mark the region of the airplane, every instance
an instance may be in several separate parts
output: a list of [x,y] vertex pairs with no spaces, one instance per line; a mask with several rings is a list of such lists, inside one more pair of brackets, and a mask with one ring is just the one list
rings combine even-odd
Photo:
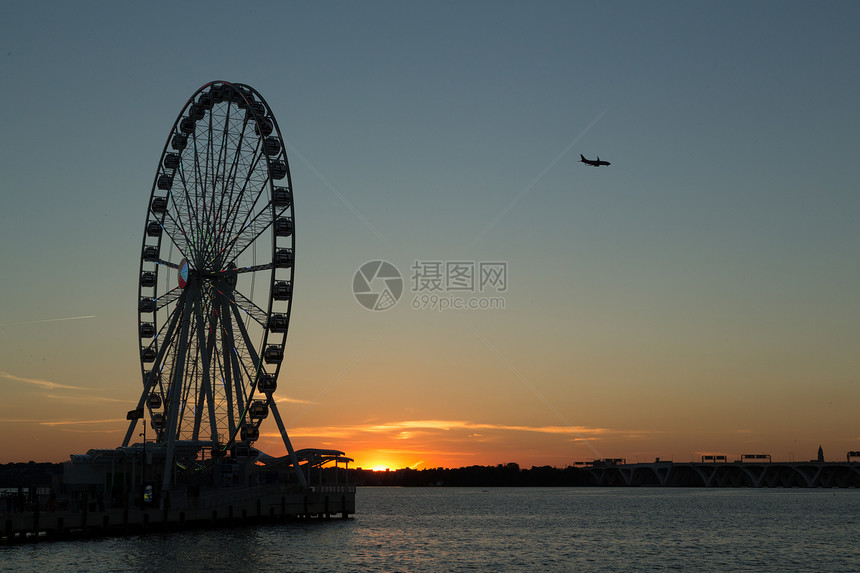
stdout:
[[597,157],[596,161],[588,160],[581,153],[581,162],[593,166],[598,167],[602,165],[606,165],[607,166],[612,164],[607,161],[602,161]]

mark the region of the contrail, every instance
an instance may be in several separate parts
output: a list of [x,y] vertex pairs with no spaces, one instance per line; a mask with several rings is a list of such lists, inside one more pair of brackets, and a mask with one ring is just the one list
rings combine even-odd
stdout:
[[389,246],[391,245],[387,239],[347,200],[345,196],[340,193],[327,179],[324,175],[317,170],[288,140],[284,139],[285,145],[290,149],[291,153],[295,156],[318,177],[321,182],[332,191],[349,210],[381,241]]
[[0,324],[0,326],[12,326],[43,323],[54,322],[77,320],[86,319],[96,318],[96,315],[86,315],[84,316],[57,318],[44,319],[20,322],[12,323],[6,323]]
[[524,196],[533,189],[536,184],[553,168],[555,164],[563,158],[570,150],[605,114],[608,110],[608,108],[602,112],[581,132],[570,142],[566,148],[562,151],[533,179],[531,183],[522,190],[497,216],[482,232],[478,234],[472,242],[472,246],[476,243],[504,217],[519,201]]
[[4,378],[10,380],[38,386],[49,389],[67,389],[80,390],[85,388],[62,384],[46,380],[22,377],[14,375],[4,371],[0,371],[0,378]]

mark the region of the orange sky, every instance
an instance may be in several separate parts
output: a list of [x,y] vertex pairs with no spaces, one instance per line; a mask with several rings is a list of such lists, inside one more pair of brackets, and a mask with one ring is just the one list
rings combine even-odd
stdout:
[[[815,408],[815,391],[771,399],[769,408],[759,406],[768,400],[748,404],[741,414],[724,402],[707,402],[709,396],[679,397],[676,406],[656,404],[644,409],[636,407],[651,391],[631,391],[615,398],[583,396],[583,400],[569,400],[549,389],[546,396],[518,370],[502,363],[493,383],[461,380],[420,391],[422,384],[401,387],[375,378],[387,365],[372,368],[345,360],[339,372],[310,399],[279,398],[280,409],[295,447],[337,448],[356,460],[351,467],[425,468],[482,465],[516,462],[522,466],[551,465],[558,467],[601,457],[623,457],[630,461],[649,461],[657,458],[688,461],[704,454],[726,454],[730,460],[743,453],[769,453],[779,460],[814,459],[819,444],[823,445],[827,459],[840,460],[855,442],[839,436],[851,433],[850,402],[837,400]],[[0,430],[9,437],[0,461],[60,461],[91,448],[109,448],[118,446],[127,426],[123,415],[133,401],[98,395],[93,389],[41,379],[26,379],[0,371],[0,381],[6,398]],[[271,416],[265,423],[257,446],[271,455],[284,454],[284,447]],[[359,403],[360,397],[380,390],[379,400]],[[823,423],[822,412],[842,412],[829,423]],[[484,368],[499,367],[492,351]],[[785,433],[785,419],[793,416],[792,433]],[[588,412],[605,401],[616,407]],[[436,411],[454,414],[445,418],[431,416]],[[592,423],[570,424],[579,417]],[[130,397],[132,388],[124,387],[122,393]],[[444,402],[460,402],[447,408]]]

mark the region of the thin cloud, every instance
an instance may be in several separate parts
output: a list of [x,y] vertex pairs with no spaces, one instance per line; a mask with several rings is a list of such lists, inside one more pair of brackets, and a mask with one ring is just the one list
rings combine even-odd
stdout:
[[289,422],[288,427],[294,427],[298,421],[308,410],[308,406],[318,404],[322,397],[329,391],[331,387],[344,377],[358,361],[364,357],[383,337],[387,333],[387,329],[383,330],[360,351],[345,368],[340,371],[338,375],[325,385],[319,393]]
[[66,389],[81,390],[85,388],[76,386],[60,384],[55,382],[40,379],[20,377],[11,374],[4,371],[0,371],[0,378],[4,378],[12,381],[24,383],[50,389]]
[[124,432],[126,431],[123,429],[74,429],[71,428],[67,429],[62,430],[70,433],[93,434],[114,434]]
[[[356,433],[360,431],[353,428],[344,426],[346,427],[321,427],[295,428],[286,430],[290,438],[307,437],[341,439],[353,438]],[[275,436],[280,437],[280,433],[266,433],[267,436]]]
[[474,455],[474,453],[469,451],[457,451],[433,450],[424,448],[418,449],[399,449],[383,448],[374,450],[380,454],[399,455],[434,455],[452,457],[468,457]]
[[38,425],[51,426],[77,425],[94,424],[99,424],[123,422],[126,420],[116,418],[114,419],[86,420],[74,420],[52,421],[40,421]]
[[17,326],[21,325],[34,324],[56,322],[77,320],[97,318],[95,315],[86,315],[83,316],[55,318],[43,319],[19,322],[15,323],[5,323],[0,326]]
[[605,428],[593,428],[582,426],[533,426],[479,423],[457,420],[408,420],[378,424],[307,427],[301,427],[292,429],[289,434],[296,437],[324,437],[343,438],[353,436],[357,433],[389,433],[398,439],[408,439],[421,433],[434,432],[446,432],[458,430],[471,430],[514,432],[524,432],[563,435],[571,434],[575,437],[586,435],[594,436],[619,432]]
[[63,400],[69,402],[99,402],[122,403],[129,403],[129,399],[121,399],[102,396],[87,395],[85,396],[68,396],[53,394],[47,394],[43,396],[47,398]]
[[404,429],[425,430],[442,430],[447,431],[459,429],[478,430],[488,430],[543,433],[554,434],[588,434],[593,435],[604,434],[611,431],[605,428],[590,428],[583,426],[560,426],[556,425],[542,426],[533,426],[479,423],[461,421],[432,420],[418,420],[414,421],[405,421],[366,426],[364,431],[400,431]]
[[580,426],[574,426],[554,407],[552,403],[545,398],[530,381],[523,376],[507,359],[503,353],[501,352],[476,330],[470,326],[470,329],[508,368],[525,385],[531,390],[531,392],[545,404],[549,410],[553,412],[560,421],[564,423],[566,427],[573,429],[577,436],[597,457],[602,457],[600,453],[586,437],[585,433],[576,430]]
[[286,397],[281,396],[275,399],[276,403],[291,403],[305,405],[313,405],[318,404],[310,400],[306,400],[302,399]]
[[[52,427],[57,426],[75,426],[93,424],[112,424],[120,422],[125,422],[125,420],[117,418],[113,419],[85,420],[49,420],[22,418],[1,418],[0,423],[26,423]],[[105,430],[85,430],[95,432],[113,432],[122,430],[103,429]],[[74,430],[77,431],[86,431],[84,430]]]

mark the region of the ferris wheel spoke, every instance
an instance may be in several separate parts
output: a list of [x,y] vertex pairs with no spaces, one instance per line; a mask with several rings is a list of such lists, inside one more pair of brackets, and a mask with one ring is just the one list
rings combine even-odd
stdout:
[[[244,135],[247,124],[247,117],[243,117],[241,129],[237,129],[238,134],[233,136],[236,138],[235,143],[235,148],[230,161],[230,166],[225,179],[225,187],[222,196],[222,205],[223,203],[223,198],[227,197],[227,211],[222,221],[220,214],[213,221],[213,228],[221,228],[224,222],[230,220],[230,216],[233,203],[233,197],[236,192],[236,181],[239,176],[239,170],[242,163],[240,160],[242,153],[244,142]],[[224,128],[225,139],[229,144],[230,140],[230,131],[231,121],[236,121],[231,117],[232,105],[228,105]],[[225,144],[225,155],[229,154]]]
[[237,233],[228,241],[224,245],[221,250],[224,260],[234,260],[240,256],[245,250],[262,236],[262,234],[272,226],[272,220],[269,213],[265,210],[258,213]]
[[274,266],[271,262],[266,264],[256,265],[243,267],[230,271],[236,274],[253,273],[255,272],[271,270]]
[[[220,142],[217,160],[215,158],[215,139],[216,129],[214,123],[214,114],[210,114],[210,124],[209,153],[208,157],[211,158],[213,175],[210,187],[211,191],[211,205],[214,210],[217,203],[217,208],[208,223],[210,233],[216,236],[216,245],[218,240],[216,233],[218,223],[222,215],[225,200],[226,190],[226,177],[227,131],[220,131]],[[225,120],[225,130],[227,129]]]
[[[271,122],[264,117],[266,110],[262,104],[251,104],[245,109],[240,142],[237,146],[236,162],[237,166],[241,157],[244,169],[241,174],[237,171],[233,183],[241,182],[238,188],[238,194],[231,196],[229,211],[232,215],[227,219],[232,225],[222,230],[222,237],[226,240],[235,234],[237,228],[243,229],[256,212],[263,210],[268,203],[266,192],[270,178],[268,163],[262,161],[270,154],[281,149],[280,143],[273,146],[264,146],[264,136],[271,131]],[[244,137],[251,125],[253,119],[255,137]],[[261,127],[261,113],[264,121],[268,127]],[[245,141],[254,143],[245,146]],[[260,198],[264,198],[262,204]]]
[[268,313],[236,290],[232,293],[234,297],[230,302],[246,315],[251,317],[257,323],[265,329],[268,325]]
[[[172,215],[166,214],[164,220],[161,224],[161,228],[179,252],[182,258],[188,259],[188,251],[190,244],[189,238],[181,225],[180,226]],[[159,259],[155,262],[176,268],[179,266],[174,263],[170,263]]]
[[[144,381],[147,386],[154,385],[156,368],[161,367],[167,353],[174,341],[175,336],[177,332],[176,327],[180,318],[184,299],[180,296],[180,301],[173,310],[161,330],[153,339],[152,343],[142,350],[142,356],[147,354],[147,350],[152,350],[153,366],[150,372],[150,379]],[[160,336],[162,331],[165,331],[164,336]]]
[[[171,268],[175,270],[179,270],[180,264],[165,260],[159,258],[152,261],[157,265],[165,266]],[[180,255],[182,252],[180,249]]]
[[[202,230],[208,226],[208,217],[206,217],[206,201],[207,197],[205,191],[207,186],[205,169],[201,169],[199,145],[197,136],[198,128],[192,132],[193,169],[194,181],[194,196],[198,199],[198,203],[194,207],[195,220],[194,224],[196,229]],[[201,223],[200,212],[203,214],[202,220],[206,223]],[[208,137],[209,130],[205,130]],[[200,253],[195,253],[199,256]]]
[[[246,176],[246,180],[240,187],[234,201],[232,196],[228,211],[229,224],[223,224],[218,230],[219,241],[218,250],[223,253],[229,243],[233,241],[234,236],[241,234],[237,229],[243,230],[249,223],[261,213],[265,215],[265,210],[258,208],[257,203],[266,190],[265,184],[269,179],[264,180],[254,194],[248,187],[248,182],[256,167],[256,162],[260,159],[258,154],[251,171]],[[256,216],[255,211],[260,211]]]
[[[216,277],[222,280],[228,280],[232,277],[235,277],[242,274],[262,272],[263,271],[270,271],[277,266],[270,263],[267,264],[255,265],[237,268],[230,268],[210,273],[208,276]],[[230,297],[225,294],[229,300]]]
[[[259,356],[256,352],[247,329],[243,323],[242,318],[239,314],[239,309],[237,305],[233,304],[231,308],[235,321],[236,326],[240,332],[252,367],[252,371],[245,371],[251,381],[256,382],[262,369],[262,363]],[[243,396],[246,403],[253,394],[255,389],[254,385],[250,385],[250,396]]]
[[[224,224],[223,220],[230,217],[229,210],[225,213],[225,206],[230,204],[234,188],[233,180],[235,176],[236,163],[234,160],[228,169],[227,165],[216,167],[216,172],[212,180],[210,200],[210,215],[207,219],[207,234],[211,238],[212,246],[211,251],[216,252],[220,250],[218,246],[221,240]],[[229,117],[225,121],[218,161],[223,164],[229,154],[230,136],[229,137],[230,122]]]
[[210,163],[210,156],[214,160],[214,154],[210,154],[208,150],[212,148],[214,131],[211,126],[207,134],[207,151],[205,173],[203,179],[204,185],[199,194],[203,204],[202,208],[205,216],[205,231],[207,242],[205,252],[207,259],[211,259],[213,252],[217,250],[217,232],[219,215],[223,201],[223,193],[219,193],[218,176],[218,166]]
[[[195,251],[197,248],[195,237],[189,237],[184,229],[200,229],[200,222],[196,204],[191,195],[190,190],[196,186],[196,182],[189,182],[186,178],[185,171],[181,162],[177,171],[182,189],[181,193],[170,193],[171,202],[174,206],[173,210],[169,211],[166,218],[169,218],[174,229],[179,231],[184,239],[185,247],[185,251]],[[178,234],[174,233],[169,233],[174,243],[178,244],[176,240]],[[194,154],[196,163],[196,153],[192,148],[192,153]],[[172,216],[172,211],[177,213],[176,217]],[[187,218],[187,222],[182,220]],[[184,201],[180,202],[181,197]]]
[[[252,399],[256,389],[256,384],[263,370],[259,357],[251,341],[251,337],[236,306],[228,303],[228,312],[232,310],[233,322],[240,335],[239,342],[233,335],[233,340],[237,366],[240,374],[234,377],[234,381],[236,401],[236,409],[231,411],[238,413],[243,412]],[[236,426],[240,425],[242,420],[237,415]],[[241,383],[245,379],[248,383]]]
[[[214,108],[209,111],[202,143],[198,141],[198,129],[194,133],[194,165],[196,181],[195,195],[198,199],[199,212],[203,215],[197,222],[197,229],[206,237],[212,237],[213,231],[213,219],[212,212],[216,203],[217,190],[218,166],[214,161],[214,143],[216,114]],[[202,247],[199,255],[205,255]]]
[[252,215],[260,207],[255,208],[267,189],[266,185],[269,179],[268,170],[265,171],[265,177],[259,176],[258,186],[252,186],[252,179],[257,172],[260,160],[263,156],[258,143],[257,148],[252,151],[253,158],[240,189],[236,202],[237,213],[244,207],[241,218],[237,217],[232,220],[232,228],[228,230],[231,234],[236,227],[242,228],[245,226]]
[[[186,179],[184,168],[180,164],[179,174],[182,187],[184,202],[184,209],[177,209],[178,216],[176,222],[178,228],[200,229],[200,219],[196,202],[193,198],[197,193],[191,194],[197,187],[196,177],[193,182]],[[194,237],[190,238],[183,232],[183,236],[188,240],[188,249],[193,250],[197,247]],[[197,159],[196,148],[192,147],[192,152],[196,165]],[[172,194],[174,202],[178,207],[178,201],[176,198],[176,194]]]
[[179,287],[175,287],[175,288],[161,296],[156,299],[155,298],[156,308],[157,311],[174,302],[183,295],[183,289]]

